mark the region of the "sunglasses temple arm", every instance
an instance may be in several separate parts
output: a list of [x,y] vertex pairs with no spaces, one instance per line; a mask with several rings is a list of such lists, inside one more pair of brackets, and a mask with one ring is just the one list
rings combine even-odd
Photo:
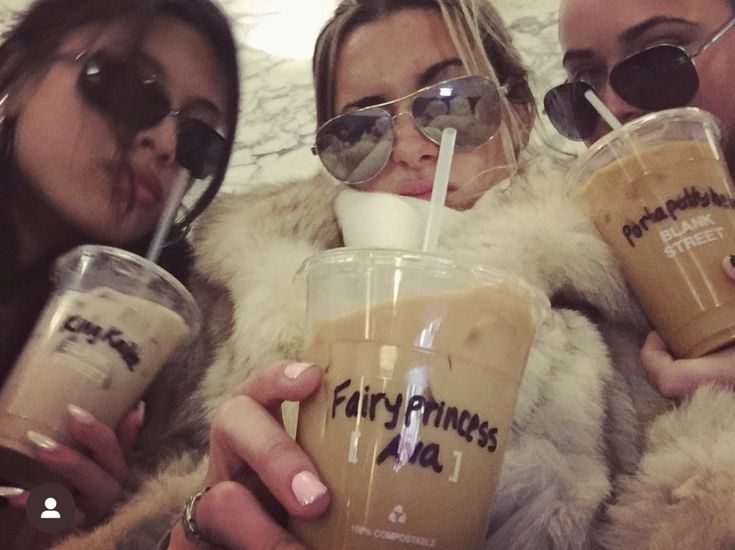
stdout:
[[704,52],[720,39],[725,33],[735,26],[735,17],[733,17],[725,23],[712,37],[699,48],[697,49],[691,57],[694,57]]

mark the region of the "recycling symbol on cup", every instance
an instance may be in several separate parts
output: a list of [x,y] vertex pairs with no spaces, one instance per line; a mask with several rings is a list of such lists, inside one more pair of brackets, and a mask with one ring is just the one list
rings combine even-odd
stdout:
[[398,523],[403,524],[406,522],[407,516],[403,509],[402,505],[396,505],[393,509],[389,515],[389,521],[395,524]]

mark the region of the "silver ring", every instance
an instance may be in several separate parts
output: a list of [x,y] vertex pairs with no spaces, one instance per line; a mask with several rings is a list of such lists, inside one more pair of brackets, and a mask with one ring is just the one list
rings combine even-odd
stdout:
[[181,522],[186,539],[191,543],[215,544],[209,537],[198,528],[196,521],[196,512],[198,504],[203,496],[212,487],[206,487],[201,491],[189,497],[186,502],[181,518]]

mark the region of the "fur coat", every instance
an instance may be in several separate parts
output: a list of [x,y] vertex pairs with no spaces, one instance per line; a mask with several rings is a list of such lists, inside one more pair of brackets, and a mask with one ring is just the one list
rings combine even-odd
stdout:
[[[706,387],[675,411],[642,378],[637,364],[639,348],[649,328],[609,252],[588,221],[567,197],[562,186],[549,176],[525,177],[505,191],[489,192],[440,238],[440,254],[489,265],[521,276],[547,293],[554,306],[551,320],[539,328],[528,360],[493,509],[487,549],[578,549],[602,547],[613,549],[714,549],[732,541],[735,518],[735,400],[730,392]],[[342,234],[333,203],[341,188],[321,177],[259,189],[246,195],[219,197],[195,231],[196,277],[192,287],[208,318],[200,344],[208,351],[191,353],[188,369],[164,372],[152,394],[152,402],[170,405],[175,396],[190,395],[165,422],[148,427],[139,447],[144,467],[140,487],[109,521],[90,533],[69,538],[60,549],[152,548],[179,514],[184,500],[201,488],[206,471],[207,430],[214,411],[255,367],[274,358],[299,358],[305,290],[293,277],[303,261],[320,250],[342,246]]]

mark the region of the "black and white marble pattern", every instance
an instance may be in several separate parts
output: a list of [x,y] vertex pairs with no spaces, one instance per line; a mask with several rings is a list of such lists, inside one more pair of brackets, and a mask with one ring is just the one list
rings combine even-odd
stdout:
[[[335,5],[335,0],[220,0],[234,21],[243,67],[243,95],[237,145],[225,183],[225,190],[240,191],[258,183],[311,173],[318,168],[318,162],[310,153],[315,127],[315,120],[310,65],[310,53],[318,30]],[[539,95],[552,84],[562,80],[559,49],[556,37],[558,0],[494,0],[512,31],[516,43],[536,76],[534,84]],[[29,0],[0,0],[0,28],[6,28],[11,12],[22,10]]]

